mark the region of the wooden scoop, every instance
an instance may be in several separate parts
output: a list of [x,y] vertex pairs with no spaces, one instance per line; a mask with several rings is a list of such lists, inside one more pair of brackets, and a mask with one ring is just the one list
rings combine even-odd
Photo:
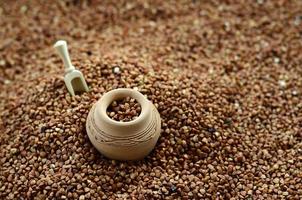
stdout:
[[83,74],[72,65],[69,55],[66,41],[62,40],[60,40],[55,43],[54,47],[57,51],[62,60],[63,60],[65,68],[65,72],[64,81],[67,88],[70,94],[73,96],[75,95],[75,92],[86,92],[89,90],[85,80]]

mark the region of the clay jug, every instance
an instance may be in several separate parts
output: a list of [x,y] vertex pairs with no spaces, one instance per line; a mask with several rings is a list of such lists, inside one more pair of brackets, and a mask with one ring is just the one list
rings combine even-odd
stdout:
[[[151,152],[159,138],[161,127],[160,115],[155,107],[146,97],[136,90],[123,88],[110,91],[102,96],[93,106],[88,115],[86,123],[86,129],[90,140],[97,150],[107,157],[112,159],[121,160],[138,160],[143,158]],[[135,119],[128,122],[122,122],[111,119],[107,114],[106,111],[108,107],[112,102],[127,97],[135,98],[141,107],[141,114]]]

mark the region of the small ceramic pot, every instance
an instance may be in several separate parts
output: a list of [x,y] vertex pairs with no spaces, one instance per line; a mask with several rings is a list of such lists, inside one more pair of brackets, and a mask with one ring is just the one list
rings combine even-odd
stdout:
[[[95,147],[104,155],[109,158],[119,160],[138,160],[143,158],[151,152],[155,145],[159,137],[161,128],[160,116],[154,105],[144,96],[138,91],[131,89],[122,88],[113,90],[103,95],[100,100],[95,103],[89,113],[86,123],[86,129],[90,140]],[[131,97],[137,100],[137,101],[141,106],[141,114],[135,119],[128,122],[122,122],[113,120],[107,115],[106,111],[108,107],[113,101],[121,99],[127,97]]]

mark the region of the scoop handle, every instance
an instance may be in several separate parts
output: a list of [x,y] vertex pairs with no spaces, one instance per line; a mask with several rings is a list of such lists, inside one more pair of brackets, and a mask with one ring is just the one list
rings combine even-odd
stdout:
[[69,55],[69,54],[66,41],[62,40],[60,40],[55,43],[54,47],[57,51],[59,55],[63,61],[64,63],[65,71],[66,73],[73,70],[74,69],[75,69],[71,62]]

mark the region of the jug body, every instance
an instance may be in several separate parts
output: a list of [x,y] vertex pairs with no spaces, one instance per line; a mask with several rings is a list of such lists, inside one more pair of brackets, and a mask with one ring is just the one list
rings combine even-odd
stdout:
[[[161,124],[160,116],[154,105],[144,96],[138,91],[131,89],[122,88],[113,90],[103,95],[101,99],[94,104],[87,117],[86,126],[87,133],[91,142],[99,152],[109,158],[119,160],[138,160],[143,158],[149,154],[155,146],[160,134]],[[112,119],[107,115],[106,111],[108,107],[112,102],[127,97],[135,98],[141,107],[141,112],[137,118],[131,121],[127,122],[116,121]]]

